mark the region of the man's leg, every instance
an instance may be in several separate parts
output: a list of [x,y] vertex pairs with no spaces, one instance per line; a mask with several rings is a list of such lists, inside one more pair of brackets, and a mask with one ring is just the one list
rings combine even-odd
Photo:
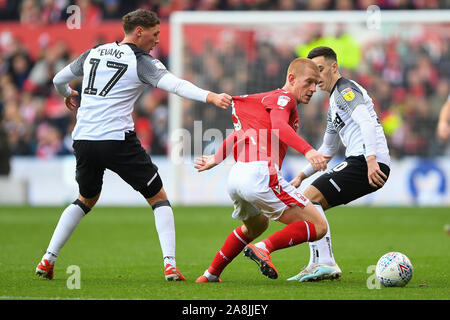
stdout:
[[287,225],[287,226],[254,245],[250,243],[244,250],[244,254],[249,258],[255,261],[260,267],[262,274],[270,278],[275,279],[279,276],[270,259],[271,252],[323,237],[327,230],[326,222],[314,206],[309,201],[305,207],[294,206],[287,209],[277,220]]
[[83,196],[79,195],[77,200],[76,200],[65,209],[62,214],[55,229],[47,249],[39,264],[36,269],[36,274],[49,279],[53,279],[53,271],[56,260],[60,250],[64,246],[81,220],[95,205],[101,193],[92,198],[84,198]]
[[176,241],[174,216],[173,211],[164,189],[162,187],[157,194],[151,197],[146,199],[152,208],[154,213],[155,220],[155,224],[158,235],[163,256],[163,260],[165,271],[165,278],[169,281],[178,281],[185,280],[185,278],[177,268],[175,255]]
[[268,218],[260,214],[258,215],[243,221],[243,226],[238,227],[229,234],[226,239],[225,242],[215,256],[210,266],[203,275],[198,278],[196,282],[219,282],[220,280],[219,276],[227,265],[243,250],[246,245],[261,234],[267,229],[269,221]]
[[327,209],[331,207],[321,192],[314,186],[310,185],[303,194],[311,200],[316,208],[324,218],[327,224],[327,233],[320,239],[309,243],[310,251],[310,259],[308,265],[298,274],[286,280],[289,281],[299,281],[303,282],[310,281],[317,281],[327,279],[335,279],[340,277],[342,272],[335,261],[332,249],[330,228],[324,212]]

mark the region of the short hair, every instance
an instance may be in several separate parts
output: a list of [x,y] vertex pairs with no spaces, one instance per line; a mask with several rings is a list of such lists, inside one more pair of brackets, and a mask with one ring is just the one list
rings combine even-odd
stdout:
[[288,68],[287,75],[291,73],[297,76],[302,74],[305,70],[307,67],[311,68],[316,71],[319,72],[318,66],[312,61],[310,59],[304,58],[297,58],[293,60],[292,60]]
[[337,61],[337,56],[334,50],[329,47],[324,46],[320,46],[311,50],[308,54],[307,58],[309,59],[313,59],[313,58],[322,56],[326,59]]
[[161,23],[155,12],[143,9],[138,9],[128,13],[122,17],[122,23],[125,34],[128,34],[134,31],[136,27],[140,26],[144,28],[151,28]]

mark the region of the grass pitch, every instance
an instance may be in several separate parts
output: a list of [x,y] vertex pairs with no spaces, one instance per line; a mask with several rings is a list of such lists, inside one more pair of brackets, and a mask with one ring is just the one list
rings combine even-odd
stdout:
[[[227,236],[240,222],[231,218],[231,207],[175,207],[177,242],[177,265],[188,281],[183,282],[165,282],[163,274],[162,256],[151,208],[127,208],[97,207],[84,218],[66,245],[61,251],[55,269],[55,278],[50,281],[35,276],[34,271],[46,248],[63,208],[0,207],[0,299],[128,299],[165,300],[308,300],[330,299],[363,300],[448,300],[450,296],[450,237],[443,232],[444,225],[450,223],[450,208],[407,208],[341,207],[327,211],[332,234],[332,240],[335,257],[343,272],[342,279],[312,283],[287,282],[287,278],[299,272],[309,259],[309,247],[305,244],[272,253],[272,260],[279,272],[279,278],[273,281],[261,275],[256,264],[241,254],[226,268],[221,277],[222,283],[198,284],[194,282],[207,267]],[[405,288],[369,288],[374,276],[370,266],[375,265],[381,256],[390,251],[400,251],[409,257],[414,267],[414,276]],[[80,271],[80,289],[69,289],[67,285],[73,272],[69,271],[72,264],[78,266]],[[259,239],[264,238],[273,232],[282,228],[281,223],[271,222],[271,226]]]

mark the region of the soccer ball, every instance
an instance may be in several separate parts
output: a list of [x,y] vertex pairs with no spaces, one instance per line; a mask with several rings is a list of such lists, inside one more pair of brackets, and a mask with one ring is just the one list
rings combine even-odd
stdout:
[[406,285],[411,279],[413,274],[413,267],[408,257],[400,252],[389,252],[381,257],[378,262],[376,266],[376,275],[381,284],[382,284],[386,287],[402,287]]

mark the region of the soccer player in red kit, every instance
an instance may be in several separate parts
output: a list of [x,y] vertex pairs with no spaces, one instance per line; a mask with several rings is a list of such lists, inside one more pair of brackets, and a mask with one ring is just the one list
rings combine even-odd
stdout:
[[[327,231],[326,222],[316,207],[283,178],[279,170],[289,146],[302,153],[316,170],[326,170],[326,157],[314,149],[296,133],[299,122],[297,108],[298,103],[308,103],[316,89],[320,77],[318,67],[308,59],[296,58],[289,66],[285,84],[283,88],[263,93],[234,97],[232,105],[234,130],[226,139],[215,155],[203,156],[195,159],[195,167],[200,171],[208,170],[224,160],[232,150],[236,163],[231,170],[228,179],[228,192],[234,204],[233,218],[241,220],[244,224],[231,232],[214,258],[210,266],[195,282],[221,282],[219,277],[224,268],[244,249],[244,255],[257,263],[263,275],[273,279],[278,278],[278,273],[270,258],[271,252],[308,241],[314,241],[321,238]],[[287,225],[281,230],[276,232],[264,240],[254,244],[249,243],[267,230],[269,219],[276,220]]]

